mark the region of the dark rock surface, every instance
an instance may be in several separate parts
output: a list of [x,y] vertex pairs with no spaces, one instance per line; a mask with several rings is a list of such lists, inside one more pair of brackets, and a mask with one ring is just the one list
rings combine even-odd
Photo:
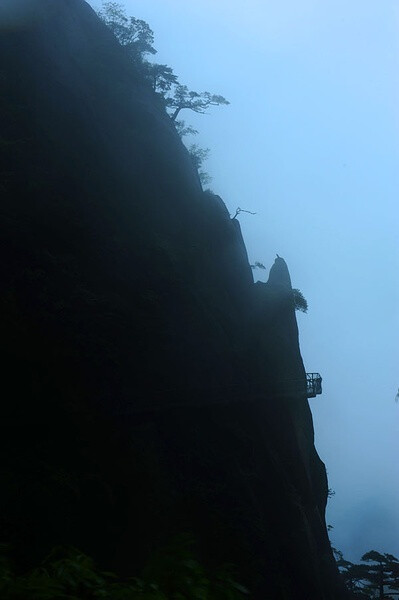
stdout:
[[238,221],[231,219],[220,197],[201,190],[196,172],[159,99],[135,71],[112,36],[83,0],[6,0],[0,5],[1,209],[1,317],[3,382],[2,454],[0,516],[3,540],[12,541],[14,554],[26,566],[56,544],[72,543],[95,556],[105,566],[127,573],[173,535],[188,531],[196,537],[204,560],[212,564],[233,561],[255,598],[335,600],[343,597],[323,518],[328,493],[325,469],[314,448],[312,419],[304,390],[306,386],[288,270],[283,259],[277,259],[267,284],[254,284]]

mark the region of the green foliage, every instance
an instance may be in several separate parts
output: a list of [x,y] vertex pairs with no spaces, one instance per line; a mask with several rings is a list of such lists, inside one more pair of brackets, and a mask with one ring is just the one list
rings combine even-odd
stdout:
[[207,91],[201,92],[192,91],[185,85],[180,84],[172,68],[164,64],[151,63],[144,60],[146,54],[157,54],[154,45],[154,33],[145,21],[132,17],[128,17],[125,9],[121,4],[111,1],[103,1],[102,9],[98,11],[98,15],[111,30],[122,46],[127,49],[132,60],[141,62],[143,75],[151,82],[152,87],[164,97],[166,107],[171,109],[170,118],[175,122],[180,111],[186,109],[203,114],[211,106],[228,105],[229,101],[219,94],[214,94]]
[[374,550],[373,550],[364,554],[361,559],[362,561],[371,562],[384,563],[385,561],[385,556]]
[[178,84],[175,89],[173,95],[166,98],[166,106],[172,110],[171,117],[172,121],[175,121],[181,110],[188,109],[200,114],[204,114],[209,107],[212,106],[226,105],[231,104],[223,96],[216,94],[212,94],[206,91],[199,93],[188,89],[188,87],[184,85]]
[[300,290],[295,288],[293,289],[292,289],[294,305],[295,310],[298,310],[302,312],[307,313],[308,309],[308,305],[307,301]]
[[143,67],[145,76],[149,80],[154,91],[158,92],[163,96],[170,91],[173,85],[177,85],[177,76],[173,72],[172,68],[167,66],[167,65],[155,63],[145,62]]
[[[176,120],[182,110],[187,109],[197,113],[204,114],[210,106],[229,105],[228,101],[220,94],[214,94],[207,91],[201,92],[192,91],[185,85],[180,84],[172,68],[167,65],[149,62],[144,58],[149,54],[153,55],[157,52],[153,46],[154,40],[154,33],[145,21],[132,17],[127,16],[125,8],[117,2],[109,1],[103,1],[102,8],[98,11],[98,15],[114,34],[144,77],[149,83],[154,91],[158,93],[163,100],[165,107],[181,138],[188,135],[194,135],[198,133],[194,128],[187,126],[184,121]],[[198,170],[200,180],[203,185],[208,184],[211,180],[210,175],[201,169],[202,165],[209,153],[209,149],[202,149],[196,144],[192,144],[188,149],[194,164]]]
[[202,170],[203,163],[209,155],[210,150],[201,148],[196,144],[191,144],[188,149],[192,161],[198,173],[200,180],[203,185],[209,184],[212,179],[206,171]]
[[266,270],[266,268],[263,263],[261,263],[257,261],[255,261],[255,263],[250,265],[253,270],[257,269],[258,268],[262,270]]
[[108,1],[104,1],[98,15],[111,30],[120,43],[127,51],[129,55],[134,62],[143,62],[145,55],[157,53],[153,46],[154,38],[153,32],[149,26],[145,21],[132,17],[128,17],[123,6],[116,2]]
[[39,567],[21,575],[15,575],[6,557],[7,549],[4,545],[0,547],[0,597],[4,600],[91,600],[102,598],[113,600],[207,600],[240,600],[249,593],[246,588],[236,582],[234,578],[234,569],[229,565],[225,565],[213,573],[208,573],[193,554],[193,541],[187,536],[179,536],[172,543],[152,557],[145,569],[141,578],[134,577],[122,580],[112,573],[100,571],[91,558],[74,548],[57,547],[48,555]]
[[373,593],[375,592],[379,595],[377,597],[381,599],[386,597],[385,591],[399,590],[399,560],[394,556],[386,553],[382,554],[374,550],[371,550],[363,555],[361,561],[371,564],[363,565],[359,565],[363,568],[364,574],[364,579],[366,582],[366,589]]
[[344,559],[342,552],[333,548],[338,568],[345,583],[349,590],[353,592],[361,592],[370,598],[378,598],[379,600],[392,597],[389,595],[399,590],[399,561],[395,556],[386,553],[382,554],[374,550],[369,551],[362,556],[361,561],[368,564],[355,564]]
[[186,122],[183,120],[178,120],[174,123],[179,136],[182,138],[189,135],[197,135],[198,133],[199,132],[189,125],[186,125]]
[[234,574],[234,569],[232,565],[225,564],[214,572],[208,572],[195,556],[193,549],[195,541],[189,536],[185,534],[175,538],[169,545],[160,552],[155,554],[149,562],[144,574],[145,580],[156,581],[160,588],[165,593],[167,598],[174,598],[178,600],[239,600],[249,593],[247,589],[235,581]]

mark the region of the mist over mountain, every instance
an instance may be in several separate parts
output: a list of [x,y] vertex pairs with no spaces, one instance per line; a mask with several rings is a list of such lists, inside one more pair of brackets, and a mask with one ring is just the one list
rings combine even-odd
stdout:
[[338,600],[350,597],[339,577],[324,521],[329,486],[325,468],[315,449],[313,422],[307,399],[322,383],[316,378],[310,389],[300,351],[295,307],[306,302],[291,285],[289,266],[279,255],[270,266],[268,281],[255,283],[238,219],[231,216],[220,196],[202,187],[197,168],[172,122],[162,97],[152,88],[139,63],[135,64],[89,5],[82,0],[15,0],[4,2],[0,12],[1,198],[2,358],[5,395],[2,424],[1,535],[20,571],[30,569],[56,546],[74,546],[93,557],[100,566],[125,578],[145,571],[149,561],[180,536],[189,535],[201,564],[212,574],[224,564],[235,565],[236,593],[279,600]]

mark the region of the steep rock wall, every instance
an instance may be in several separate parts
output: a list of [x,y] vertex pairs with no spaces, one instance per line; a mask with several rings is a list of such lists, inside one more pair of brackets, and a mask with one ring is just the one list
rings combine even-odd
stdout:
[[128,572],[173,535],[186,531],[194,533],[206,562],[235,562],[254,597],[335,599],[343,597],[329,545],[324,518],[327,489],[325,470],[314,448],[312,418],[303,392],[304,376],[288,271],[281,261],[273,267],[268,285],[254,285],[238,222],[231,219],[220,197],[202,191],[196,173],[158,97],[130,64],[115,40],[83,0],[16,0],[3,2],[0,11],[1,158],[3,167],[1,223],[2,359],[8,385],[3,422],[3,490],[1,517],[3,539],[13,539],[15,554],[27,564],[55,543],[71,543],[93,553],[100,562]]

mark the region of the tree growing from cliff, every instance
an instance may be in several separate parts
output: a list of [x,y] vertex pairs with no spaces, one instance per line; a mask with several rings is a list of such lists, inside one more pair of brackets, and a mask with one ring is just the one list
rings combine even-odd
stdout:
[[154,40],[154,33],[148,24],[143,20],[127,15],[125,8],[117,2],[111,1],[103,1],[102,8],[98,11],[98,15],[111,30],[122,46],[127,50],[130,57],[137,63],[141,63],[143,73],[150,82],[154,90],[162,95],[165,101],[165,106],[170,110],[169,115],[175,123],[179,114],[184,109],[192,110],[197,113],[204,114],[209,107],[213,106],[228,105],[229,101],[220,94],[214,94],[207,91],[199,92],[191,90],[185,85],[180,84],[177,77],[169,65],[148,62],[145,57],[149,54],[153,55],[157,52],[153,46]]
[[294,306],[295,310],[301,311],[302,312],[307,313],[308,309],[308,305],[307,301],[300,290],[296,288],[293,288],[292,290]]
[[231,218],[231,219],[235,219],[239,214],[243,212],[246,213],[253,215],[256,215],[256,212],[248,211],[250,210],[243,209],[239,207],[238,206],[234,214]]
[[[117,2],[111,1],[103,1],[102,8],[98,11],[98,15],[114,34],[119,42],[125,49],[131,59],[155,92],[159,94],[163,100],[165,108],[181,137],[196,135],[197,131],[177,118],[182,110],[189,110],[204,115],[211,106],[229,105],[229,101],[220,94],[214,94],[207,91],[199,92],[191,90],[185,85],[180,84],[172,68],[167,65],[148,61],[146,56],[156,54],[153,31],[145,21],[127,15],[125,8]],[[192,144],[187,147],[193,163],[197,169],[202,185],[209,183],[211,179],[209,175],[202,167],[209,153],[209,149],[200,148],[199,144]]]
[[189,153],[192,161],[198,173],[200,180],[203,185],[209,184],[212,179],[207,172],[203,170],[203,164],[209,154],[210,150],[199,147],[197,144],[191,144],[188,148]]
[[145,62],[143,67],[146,77],[149,81],[154,91],[164,96],[170,91],[172,87],[178,83],[177,77],[173,72],[172,68],[164,64]]
[[200,114],[204,114],[209,107],[212,106],[226,105],[231,104],[223,96],[216,94],[212,94],[206,91],[199,93],[188,89],[188,87],[184,85],[178,84],[175,89],[173,95],[166,98],[166,106],[172,111],[170,115],[172,120],[175,121],[181,110],[188,109]]
[[142,63],[146,54],[156,54],[156,50],[153,46],[154,38],[153,32],[147,23],[143,20],[138,19],[134,17],[128,17],[123,6],[116,2],[106,1],[102,5],[102,9],[98,11],[98,15],[111,30],[120,43],[126,50],[131,59],[136,63]]
[[250,265],[253,270],[257,269],[266,270],[266,268],[263,263],[259,262],[260,261],[255,261],[255,263]]

